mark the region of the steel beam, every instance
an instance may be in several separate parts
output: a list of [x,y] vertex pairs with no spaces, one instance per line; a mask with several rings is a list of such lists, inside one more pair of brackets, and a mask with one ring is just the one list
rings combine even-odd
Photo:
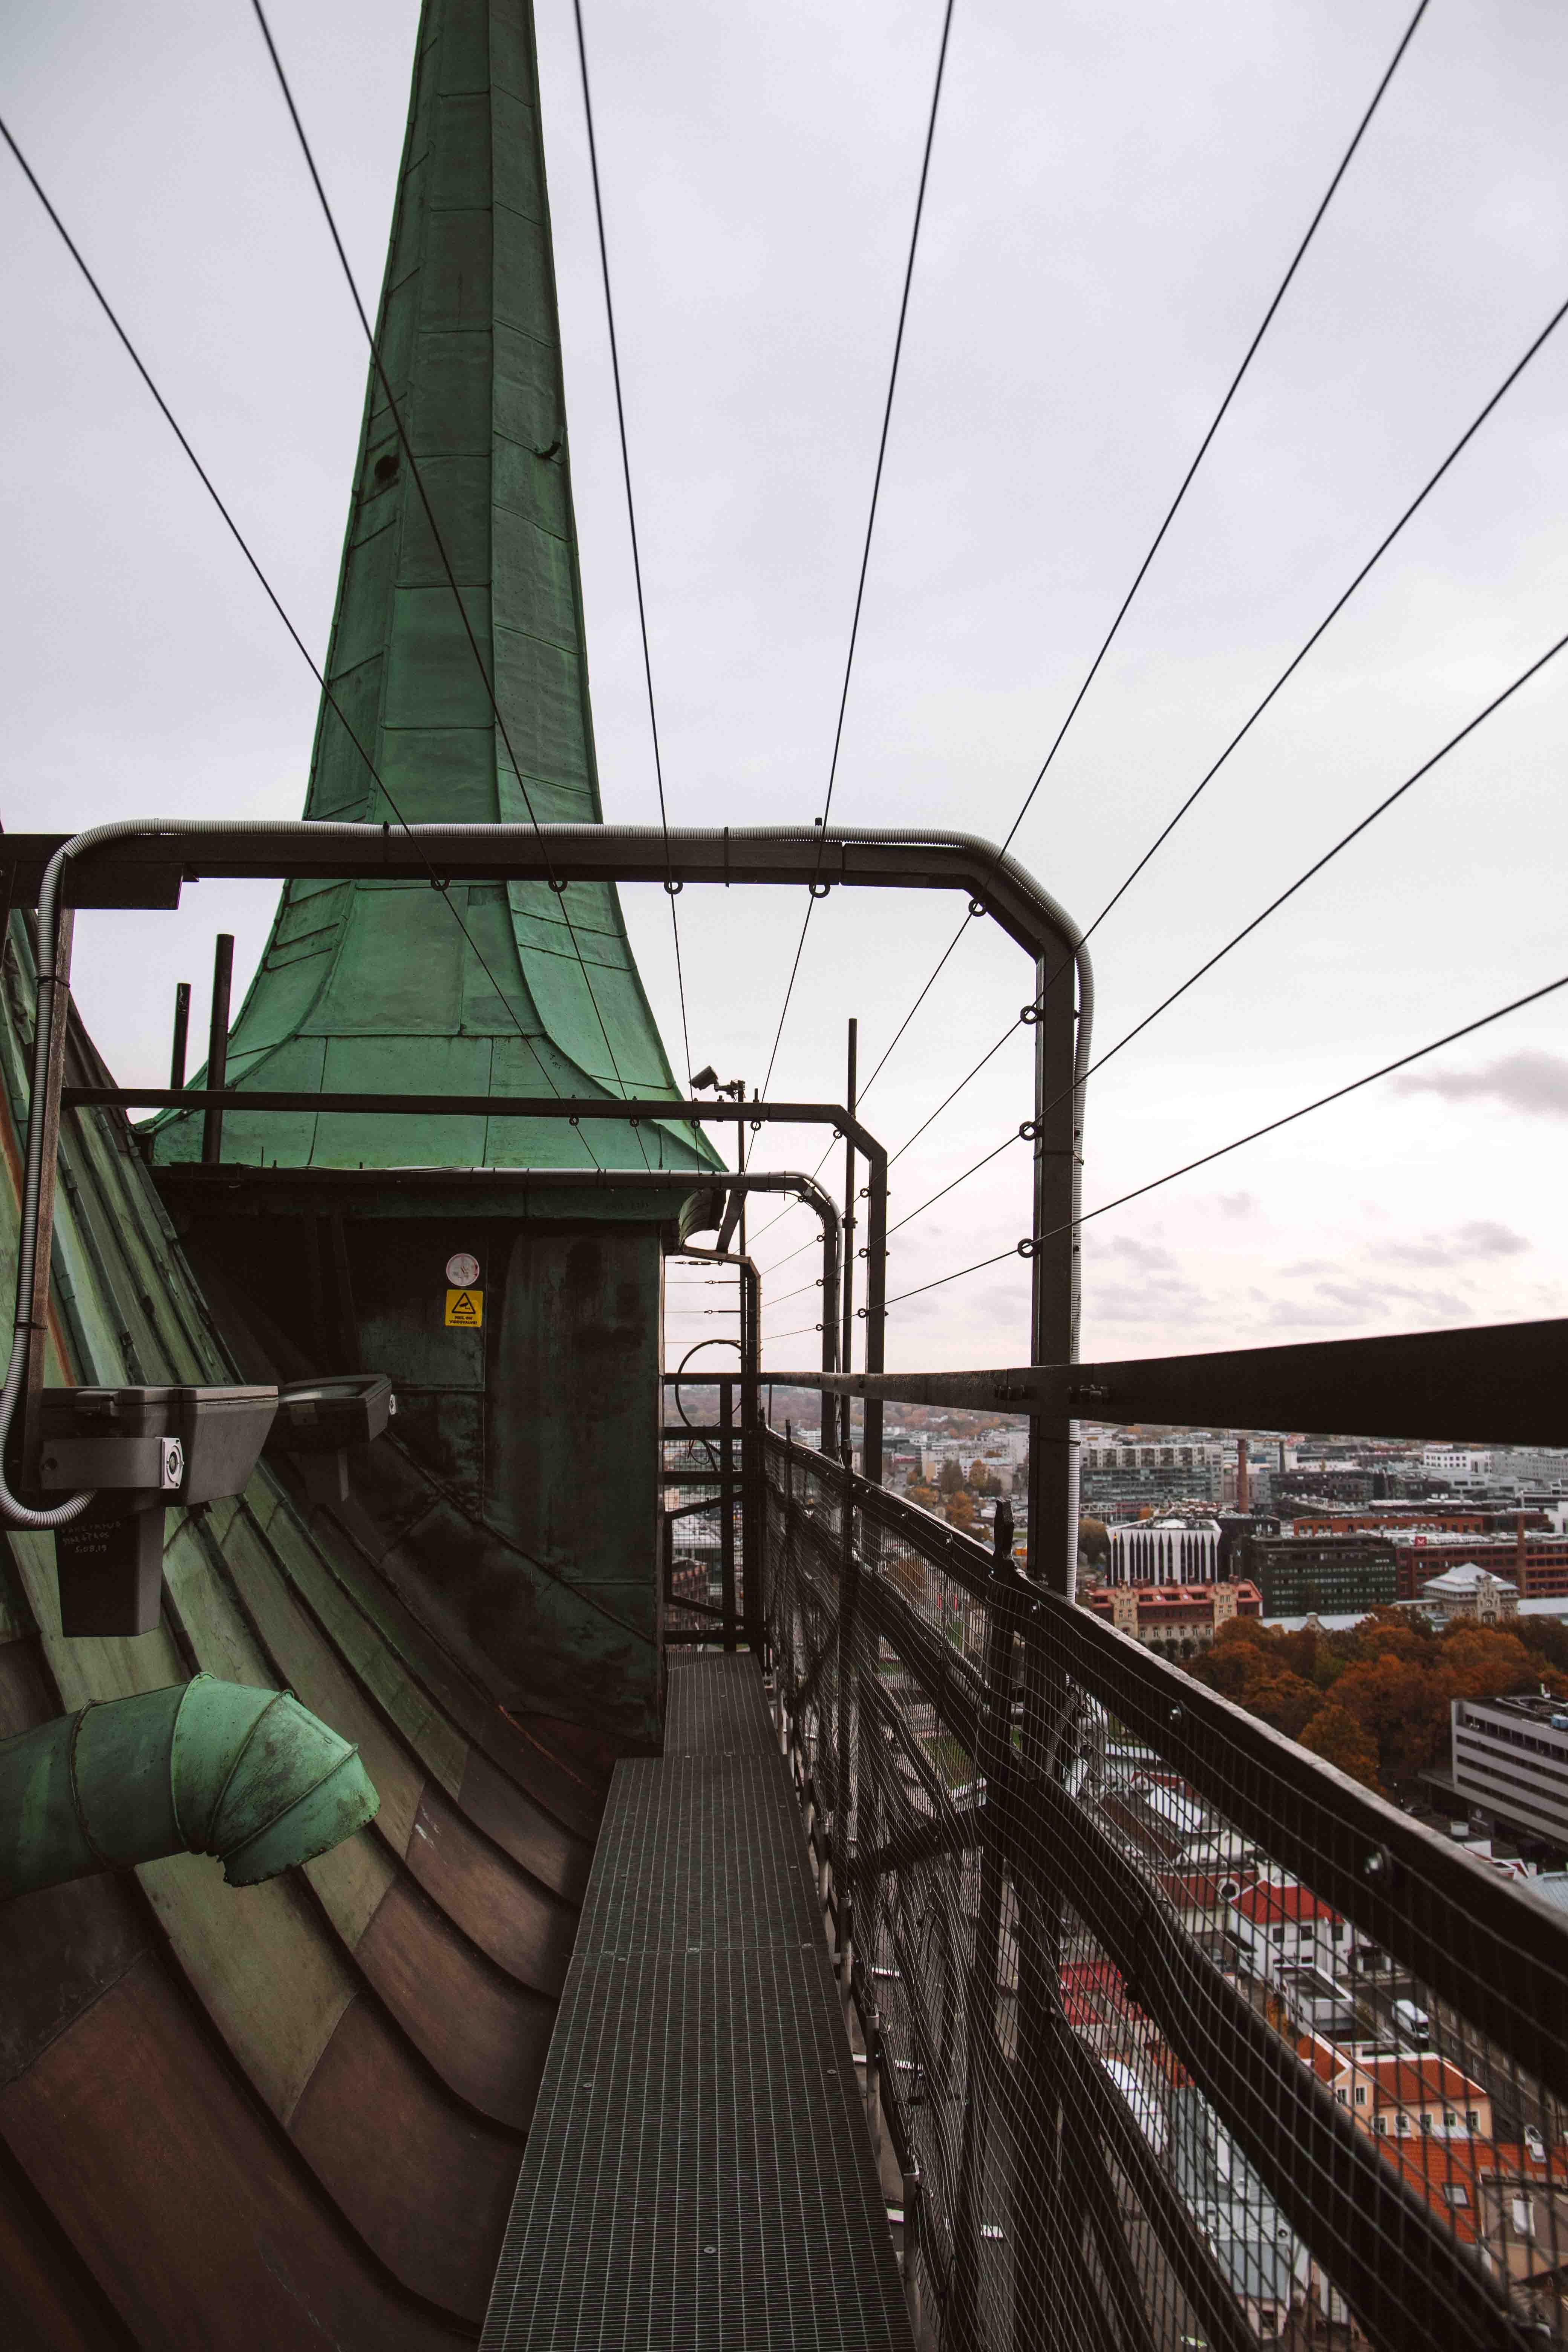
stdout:
[[773,1384],[970,1410],[1047,1415],[1086,1414],[1114,1424],[1150,1421],[1177,1427],[1258,1428],[1399,1438],[1453,1432],[1476,1441],[1568,1446],[1568,1319],[1556,1319],[1107,1363],[1072,1363],[944,1373],[838,1374],[769,1370]]

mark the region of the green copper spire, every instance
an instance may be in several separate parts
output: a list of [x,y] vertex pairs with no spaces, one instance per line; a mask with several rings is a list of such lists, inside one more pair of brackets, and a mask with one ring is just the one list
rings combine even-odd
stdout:
[[[416,480],[384,387],[373,367],[326,668],[339,714],[322,698],[304,814],[312,818],[375,821],[599,821],[600,815],[567,440],[531,0],[424,0],[408,125],[377,331],[386,377],[418,469]],[[545,883],[495,886],[305,883],[286,887],[268,949],[230,1038],[229,1084],[318,1091],[674,1096],[678,1091],[633,960],[614,888],[574,883],[563,905]],[[587,1164],[582,1134],[559,1122],[252,1117],[237,1108],[225,1118],[224,1160],[304,1166]],[[714,1165],[702,1139],[675,1126],[644,1139],[665,1165]],[[602,1163],[641,1167],[644,1150],[629,1128],[605,1124],[591,1130]],[[156,1156],[166,1162],[198,1155],[199,1121],[178,1114],[162,1125]],[[424,503],[426,498],[463,601],[461,612]],[[499,725],[468,630],[494,687]]]

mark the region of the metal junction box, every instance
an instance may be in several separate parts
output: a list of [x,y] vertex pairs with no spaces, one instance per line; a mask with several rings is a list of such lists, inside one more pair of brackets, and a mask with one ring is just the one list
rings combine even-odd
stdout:
[[47,1495],[93,1489],[95,1501],[82,1516],[55,1534],[63,1633],[72,1638],[140,1634],[156,1630],[159,1623],[165,1507],[172,1504],[195,1504],[237,1494],[247,1485],[278,1410],[278,1391],[268,1385],[229,1389],[160,1386],[47,1390],[38,1401],[39,1444],[36,1484]]

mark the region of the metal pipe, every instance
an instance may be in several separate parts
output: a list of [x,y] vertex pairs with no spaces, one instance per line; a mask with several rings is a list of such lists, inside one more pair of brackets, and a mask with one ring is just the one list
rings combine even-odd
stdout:
[[0,1744],[0,1899],[184,1852],[219,1855],[230,1885],[250,1885],[326,1852],[371,1822],[380,1801],[354,1748],[285,1693],[249,1687],[200,1675],[188,1684],[88,1706]]
[[[63,1089],[63,1099],[68,1108],[161,1108],[191,1111],[214,1108],[268,1113],[310,1108],[336,1114],[374,1116],[402,1112],[421,1117],[568,1118],[575,1121],[693,1123],[748,1119],[761,1123],[834,1125],[853,1134],[861,1154],[873,1155],[879,1147],[868,1129],[840,1106],[819,1102],[755,1102],[740,1106],[665,1097],[477,1096],[409,1093],[337,1093],[307,1089],[245,1089],[216,1093],[192,1087],[178,1095],[163,1088],[82,1085]],[[697,1168],[650,1171],[698,1188],[721,1190],[754,1181],[729,1171]],[[640,1171],[601,1169],[586,1171],[549,1171],[552,1181],[576,1173],[595,1182],[616,1185]]]
[[[206,1075],[208,1093],[220,1096],[226,1092],[226,1066],[234,945],[233,935],[219,933],[216,940]],[[221,1160],[223,1113],[221,1107],[208,1107],[204,1117],[202,1162],[214,1166]]]
[[[25,1480],[35,1460],[39,1434],[39,1408],[47,1361],[58,1134],[69,1008],[69,980],[74,928],[74,910],[62,909],[55,933],[52,960],[46,967],[40,920],[37,975],[34,1056],[18,1244],[16,1320],[10,1360],[0,1399],[0,1455],[18,1402],[22,1404],[21,1457]],[[14,1522],[41,1530],[68,1525],[93,1499],[89,1493],[46,1510],[28,1511],[11,1497],[0,1472],[0,1500]]]
[[[972,913],[991,915],[1042,966],[1062,950],[1076,962],[1079,1000],[1074,1108],[1079,1109],[1092,1045],[1093,971],[1080,929],[1018,861],[980,835],[921,828],[666,828],[525,824],[391,827],[301,821],[142,819],[89,828],[71,836],[6,836],[0,851],[8,898],[26,904],[37,870],[40,1004],[52,992],[68,877],[77,897],[111,903],[177,905],[182,878],[205,875],[353,877],[430,875],[434,860],[449,878],[705,881],[730,886],[737,872],[749,882],[968,889]],[[58,1112],[63,1067],[50,1072],[40,1016],[22,1206],[16,1339],[0,1401],[0,1451],[25,1381],[29,1301],[22,1279],[40,1255],[46,1305],[48,1286],[48,1218],[55,1181],[55,1150],[43,1153],[44,1131]],[[27,1512],[0,1482],[0,1508],[16,1525],[60,1526],[87,1506],[83,1495],[47,1515]],[[885,1316],[885,1264],[879,1250],[868,1264],[868,1321],[879,1328]],[[596,1117],[678,1116],[675,1104],[605,1103]],[[101,870],[102,853],[113,849],[129,877],[116,891]],[[736,1104],[736,1116],[777,1116],[784,1107]],[[719,1106],[685,1106],[687,1118],[724,1116]],[[479,1097],[489,1115],[522,1106]],[[394,1096],[377,1108],[413,1108]],[[375,1098],[358,1097],[351,1107],[366,1109]],[[247,1108],[267,1105],[261,1094],[247,1097]],[[1044,1115],[1037,1080],[1037,1126]],[[198,1107],[175,1097],[168,1108]]]
[[183,1090],[185,1082],[191,992],[190,982],[181,981],[176,985],[171,1061],[170,1087],[174,1093]]
[[[432,869],[451,879],[686,882],[939,889],[965,891],[976,914],[990,915],[1032,958],[1053,951],[1077,957],[1083,990],[1091,988],[1089,960],[1078,925],[1019,861],[984,836],[956,829],[780,826],[701,828],[552,824],[380,825],[315,821],[184,820],[142,817],[67,835],[7,835],[0,844],[0,863],[11,877],[12,904],[44,904],[50,866],[58,856],[117,851],[110,870],[79,882],[78,903],[176,905],[182,877],[347,878],[399,876],[427,882]],[[149,887],[173,895],[149,898]]]
[[[842,1280],[842,1369],[847,1372],[853,1369],[854,1274],[854,1235],[857,1230],[855,1150],[853,1137],[847,1133],[843,1199],[844,1270]],[[856,1115],[858,1086],[858,1019],[851,1017],[847,1023],[846,1104],[851,1119]],[[842,1414],[841,1459],[847,1466],[852,1466],[852,1405],[846,1396]]]

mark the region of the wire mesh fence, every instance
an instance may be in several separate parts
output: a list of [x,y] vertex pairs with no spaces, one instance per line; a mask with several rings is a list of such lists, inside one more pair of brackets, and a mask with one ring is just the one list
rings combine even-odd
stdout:
[[763,1439],[768,1634],[781,1712],[886,2134],[903,2177],[905,2273],[926,2342],[959,2352],[1089,2347],[1198,2352],[1200,2347],[1542,2344],[1568,2338],[1568,1924],[1544,1903],[1079,1609],[1035,1591],[959,1532],[769,1431]]

